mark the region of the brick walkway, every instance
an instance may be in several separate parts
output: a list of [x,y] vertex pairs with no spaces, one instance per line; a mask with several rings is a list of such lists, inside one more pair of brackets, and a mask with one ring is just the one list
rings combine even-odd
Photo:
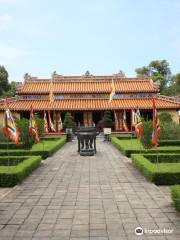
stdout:
[[[171,200],[162,190],[151,183],[146,181],[132,165],[130,160],[119,153],[110,143],[98,142],[97,144],[98,152],[96,156],[90,157],[80,157],[77,153],[77,144],[75,142],[67,144],[52,157],[47,159],[37,170],[20,185],[16,187],[2,199],[0,201],[0,240],[5,239],[22,240],[37,239],[46,240],[50,239],[59,240],[122,240],[127,239],[131,240],[136,239],[180,239],[180,217],[171,206]],[[173,234],[159,235],[148,234],[140,236],[135,236],[134,229],[139,226],[149,229],[174,229]]]

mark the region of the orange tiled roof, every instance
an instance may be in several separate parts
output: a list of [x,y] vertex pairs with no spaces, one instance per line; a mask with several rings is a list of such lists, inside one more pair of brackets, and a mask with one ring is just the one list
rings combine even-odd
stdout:
[[[11,110],[18,111],[29,111],[30,109],[31,103],[35,111],[48,110],[58,110],[62,111],[62,110],[66,111],[79,110],[77,111],[84,110],[105,110],[126,109],[134,109],[138,107],[141,109],[152,109],[152,100],[150,99],[118,99],[114,100],[113,99],[111,103],[106,99],[68,99],[64,100],[58,100],[51,103],[49,101],[45,100],[18,100],[10,102],[9,103],[9,107]],[[156,101],[156,105],[157,109],[180,109],[180,104],[168,101],[161,99],[157,99]],[[1,111],[4,107],[3,103],[2,102],[0,105],[0,109]]]
[[[111,89],[111,79],[104,81],[89,81],[91,80],[83,81],[66,81],[54,81],[53,84],[53,91],[55,94],[58,93],[110,93]],[[128,79],[124,78],[115,82],[115,87],[116,93],[127,93],[148,92],[158,92],[158,88],[149,80],[139,79]],[[50,91],[50,80],[48,81],[37,80],[35,81],[25,81],[21,88],[17,89],[18,94],[48,94]]]

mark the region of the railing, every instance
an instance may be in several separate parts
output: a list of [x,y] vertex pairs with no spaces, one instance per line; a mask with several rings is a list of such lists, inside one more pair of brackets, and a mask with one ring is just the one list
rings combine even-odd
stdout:
[[175,103],[180,103],[180,96],[179,98],[166,96],[162,95],[156,95],[156,98],[163,100],[164,100]]

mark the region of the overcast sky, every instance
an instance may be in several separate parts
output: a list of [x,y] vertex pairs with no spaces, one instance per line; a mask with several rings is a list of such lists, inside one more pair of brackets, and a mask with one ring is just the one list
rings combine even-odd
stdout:
[[71,75],[83,75],[87,69],[94,75],[105,75],[117,73],[119,70],[123,70],[129,77],[135,76],[135,68],[148,64],[151,60],[162,59],[166,59],[170,64],[171,69],[173,73],[180,72],[180,0],[63,0],[0,0],[0,65],[4,65],[8,71],[10,76],[10,80],[22,81],[23,76],[26,72],[34,76],[50,76],[52,72],[56,70],[58,74]]

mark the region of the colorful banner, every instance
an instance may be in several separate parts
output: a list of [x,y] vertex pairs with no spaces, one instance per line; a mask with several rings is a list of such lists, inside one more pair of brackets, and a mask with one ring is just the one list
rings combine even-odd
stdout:
[[37,140],[38,143],[40,140],[40,136],[39,138],[38,130],[35,119],[33,111],[33,108],[31,104],[30,116],[29,125],[29,131],[34,137],[35,135],[35,139]]
[[20,138],[20,134],[17,127],[16,128],[16,124],[13,118],[9,109],[8,110],[7,98],[4,99],[5,109],[3,121],[3,126],[2,130],[6,136],[7,136],[13,141],[17,144],[18,144]]
[[49,110],[48,112],[48,116],[49,124],[51,131],[56,132],[56,130],[53,123],[51,119],[50,112]]
[[153,126],[152,141],[152,145],[155,147],[159,146],[158,145],[158,140],[160,136],[160,126],[159,121],[158,114],[156,109],[155,98],[152,99],[153,109]]
[[123,129],[125,132],[129,132],[129,130],[127,126],[126,116],[126,112],[124,109],[123,116]]
[[115,96],[115,89],[114,80],[112,79],[111,87],[111,91],[109,97],[109,101],[110,103],[113,99],[114,94]]
[[48,124],[45,110],[44,112],[44,132],[46,135],[49,131],[48,130]]
[[135,132],[138,138],[141,139],[142,138],[143,126],[141,116],[139,109],[137,109],[136,113],[134,117],[135,117],[134,121],[135,125]]
[[58,131],[61,131],[63,129],[63,125],[61,117],[61,113],[59,113],[58,126]]

